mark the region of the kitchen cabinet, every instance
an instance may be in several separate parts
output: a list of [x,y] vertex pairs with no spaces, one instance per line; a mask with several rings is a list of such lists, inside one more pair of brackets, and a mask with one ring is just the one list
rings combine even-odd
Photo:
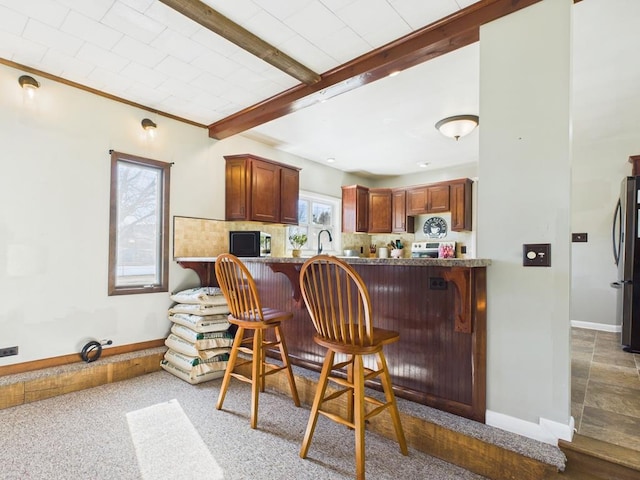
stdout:
[[392,229],[392,193],[391,189],[385,188],[370,188],[368,195],[368,215],[369,219],[368,226],[368,233],[391,233]]
[[444,184],[424,185],[412,187],[406,189],[406,215],[414,215],[448,212],[450,208],[449,188],[449,184]]
[[435,213],[448,212],[450,209],[450,199],[449,184],[444,185],[428,186],[426,194],[427,200],[426,213]]
[[342,186],[342,232],[348,233],[363,232],[367,232],[369,225],[368,215],[369,203],[369,188],[358,185]]
[[451,231],[470,231],[472,228],[472,220],[471,216],[472,212],[472,181],[469,179],[462,179],[450,182],[450,198],[451,220]]
[[297,208],[299,192],[299,169],[263,158],[248,154],[225,156],[225,220],[233,220],[256,221],[275,223],[297,224]]
[[404,232],[414,233],[414,216],[407,216],[406,199],[407,194],[406,189],[402,188],[401,189],[392,189],[391,215],[392,219],[392,233],[406,233]]

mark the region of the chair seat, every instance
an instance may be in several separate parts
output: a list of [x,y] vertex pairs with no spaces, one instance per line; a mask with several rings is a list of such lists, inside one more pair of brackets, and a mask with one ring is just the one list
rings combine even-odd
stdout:
[[317,344],[336,352],[354,355],[366,355],[375,353],[381,350],[384,345],[390,344],[398,341],[400,337],[398,332],[374,327],[373,332],[372,343],[365,345],[358,345],[351,343],[348,338],[346,342],[333,340],[325,338],[318,334],[315,334],[313,339]]
[[271,308],[262,308],[263,316],[264,320],[260,320],[259,317],[245,318],[238,318],[230,314],[228,317],[228,321],[233,324],[247,328],[254,329],[258,328],[270,328],[279,323],[293,318],[293,314],[290,312],[286,312]]

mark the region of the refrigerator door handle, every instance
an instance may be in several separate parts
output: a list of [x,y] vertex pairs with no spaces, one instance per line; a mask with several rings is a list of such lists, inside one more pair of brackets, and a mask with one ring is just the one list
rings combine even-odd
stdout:
[[623,281],[619,281],[611,282],[610,285],[611,287],[616,288],[621,288],[626,284],[631,284],[634,282],[631,280],[621,280]]
[[[619,199],[617,203],[614,215],[612,229],[613,253],[616,267],[619,263],[620,258],[622,227],[622,217],[621,200]],[[616,242],[616,229],[618,232],[618,242]]]

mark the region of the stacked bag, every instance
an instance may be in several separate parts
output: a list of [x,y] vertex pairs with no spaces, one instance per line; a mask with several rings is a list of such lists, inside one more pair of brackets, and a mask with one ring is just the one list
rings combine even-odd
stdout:
[[170,298],[177,303],[168,310],[169,318],[172,324],[170,333],[164,344],[169,348],[161,362],[161,368],[192,384],[196,384],[222,377],[225,371],[234,337],[230,329],[231,325],[227,319],[229,312],[227,303],[220,289],[216,287],[198,287],[174,293]]

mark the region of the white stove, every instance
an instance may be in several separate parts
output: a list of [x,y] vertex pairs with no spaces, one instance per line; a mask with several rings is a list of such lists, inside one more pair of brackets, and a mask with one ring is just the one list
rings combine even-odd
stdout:
[[456,247],[455,242],[439,242],[425,241],[423,242],[413,242],[411,246],[411,258],[455,258]]

